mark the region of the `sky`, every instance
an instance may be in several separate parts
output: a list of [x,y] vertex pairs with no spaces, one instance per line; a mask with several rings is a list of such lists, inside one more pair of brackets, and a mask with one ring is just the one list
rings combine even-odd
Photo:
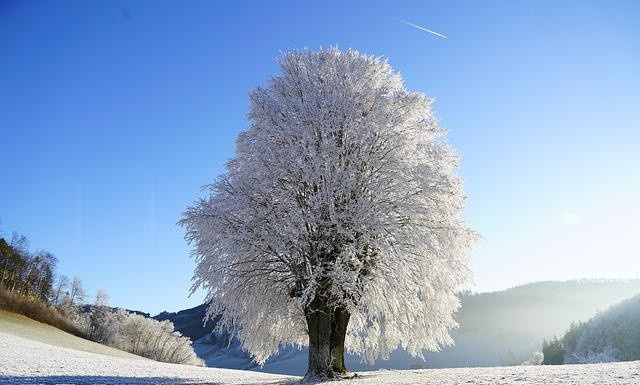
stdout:
[[[176,224],[185,208],[204,195],[201,188],[223,172],[225,162],[234,155],[236,135],[247,127],[248,93],[278,72],[276,58],[285,50],[336,46],[384,57],[403,75],[408,88],[435,98],[435,112],[449,132],[448,140],[462,155],[461,174],[468,199],[464,217],[482,237],[472,251],[473,291],[494,291],[529,282],[555,279],[640,277],[640,257],[636,243],[640,238],[640,151],[640,3],[636,1],[389,1],[257,2],[169,1],[4,1],[0,1],[0,233],[7,238],[16,230],[29,238],[32,250],[46,249],[58,257],[58,273],[80,277],[90,294],[103,287],[110,293],[112,305],[153,313],[175,311],[200,304],[205,296],[201,290],[188,297],[194,265],[183,229]],[[409,24],[438,32],[445,39]]]

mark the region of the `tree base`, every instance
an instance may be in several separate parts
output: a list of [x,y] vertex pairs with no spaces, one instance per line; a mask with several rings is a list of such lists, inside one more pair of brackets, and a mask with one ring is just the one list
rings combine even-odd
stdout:
[[322,373],[311,375],[308,372],[302,379],[301,383],[312,383],[324,381],[336,381],[348,379],[352,379],[359,378],[359,375],[356,373],[352,373],[347,371],[343,372],[338,372],[333,371],[326,373]]

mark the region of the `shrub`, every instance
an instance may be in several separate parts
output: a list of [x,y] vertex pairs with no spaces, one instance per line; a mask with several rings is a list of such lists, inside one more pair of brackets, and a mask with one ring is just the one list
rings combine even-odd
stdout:
[[540,365],[542,364],[544,360],[544,356],[542,352],[538,351],[534,352],[533,352],[529,358],[520,365]]
[[88,313],[80,314],[75,318],[79,328],[85,328],[90,339],[103,344],[157,361],[200,366],[204,365],[203,361],[199,359],[193,350],[190,339],[175,331],[174,326],[170,321],[160,321],[137,314],[130,313],[125,310],[112,308],[102,305],[94,305]]

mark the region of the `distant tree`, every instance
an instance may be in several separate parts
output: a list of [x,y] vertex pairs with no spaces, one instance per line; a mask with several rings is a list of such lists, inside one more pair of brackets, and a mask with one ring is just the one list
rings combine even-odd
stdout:
[[5,288],[12,292],[24,292],[27,284],[27,275],[29,264],[31,257],[29,251],[29,244],[27,238],[23,235],[14,232],[10,243],[4,247],[4,251],[2,256],[4,260],[2,275],[2,283]]
[[556,336],[550,341],[544,340],[542,348],[544,357],[542,364],[545,365],[560,365],[564,363],[565,351],[561,341]]
[[94,306],[107,306],[109,302],[110,298],[110,297],[106,289],[97,289],[95,304],[94,302]]
[[44,302],[49,302],[52,291],[53,281],[57,260],[50,252],[43,251],[33,254],[29,252],[29,243],[25,236],[14,232],[11,243],[7,243],[4,238],[0,239],[0,284],[8,290],[24,296],[35,298]]
[[61,298],[57,304],[56,308],[63,318],[70,322],[80,330],[84,335],[88,337],[90,333],[90,324],[89,317],[81,312],[79,306],[73,303],[68,293],[65,293]]
[[52,298],[52,302],[54,305],[58,305],[62,299],[62,297],[68,288],[69,286],[69,278],[65,275],[60,275],[56,281],[54,289],[54,293]]
[[562,343],[564,347],[565,351],[565,355],[571,355],[575,350],[578,344],[580,338],[584,332],[586,328],[586,324],[582,322],[578,321],[579,322],[572,322],[569,328],[565,334],[562,338]]
[[114,322],[118,322],[113,318],[113,310],[108,307],[109,296],[105,289],[98,289],[95,301],[89,313],[89,338],[95,341],[106,344],[110,343],[114,338],[116,331],[114,327]]
[[501,366],[514,366],[519,364],[520,362],[513,351],[509,348],[507,352],[506,356],[501,358]]
[[29,253],[29,242],[26,236],[18,233],[19,232],[15,232],[12,234],[11,247],[20,254],[25,255]]
[[444,141],[445,134],[431,108],[432,101],[420,93],[407,91],[399,74],[385,61],[353,51],[327,50],[286,53],[280,61],[281,74],[251,93],[250,127],[237,138],[236,156],[227,164],[226,172],[210,186],[210,195],[187,210],[180,223],[187,228],[187,239],[195,246],[196,267],[194,289],[201,286],[208,288],[209,316],[223,315],[217,327],[231,329],[257,362],[262,363],[283,344],[309,345],[307,376],[337,377],[345,373],[344,346],[370,362],[380,356],[386,359],[396,347],[403,346],[412,356],[422,356],[424,348],[432,350],[454,343],[447,332],[456,325],[453,315],[460,305],[455,291],[469,276],[467,253],[475,235],[460,217],[465,201],[460,178],[454,173],[459,157]]
[[9,277],[11,273],[11,266],[12,256],[14,251],[4,238],[0,238],[0,286],[5,286],[5,282],[7,282]]
[[48,302],[53,289],[53,282],[55,270],[57,263],[57,258],[50,253],[45,251],[40,251],[31,258],[29,262],[29,270],[27,276],[28,287],[27,287],[26,291],[38,299],[44,302]]
[[539,351],[534,351],[528,359],[521,364],[522,365],[526,366],[533,365],[540,365],[543,363],[544,359],[544,355],[543,353]]
[[70,288],[69,298],[72,304],[79,304],[83,303],[86,299],[86,293],[83,287],[82,282],[80,278],[74,275]]

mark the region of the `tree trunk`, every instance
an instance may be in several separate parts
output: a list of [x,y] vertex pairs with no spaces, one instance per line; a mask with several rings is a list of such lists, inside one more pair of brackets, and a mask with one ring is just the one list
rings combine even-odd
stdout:
[[347,327],[349,321],[350,315],[344,308],[339,308],[331,309],[325,306],[318,306],[317,301],[313,302],[306,312],[306,319],[308,328],[309,338],[308,370],[305,378],[334,378],[339,377],[347,373],[344,363],[344,345]]
[[331,326],[330,347],[330,351],[332,359],[333,371],[338,374],[343,375],[347,373],[347,370],[344,363],[344,346],[348,323],[350,318],[350,315],[345,308],[338,307],[332,312]]

